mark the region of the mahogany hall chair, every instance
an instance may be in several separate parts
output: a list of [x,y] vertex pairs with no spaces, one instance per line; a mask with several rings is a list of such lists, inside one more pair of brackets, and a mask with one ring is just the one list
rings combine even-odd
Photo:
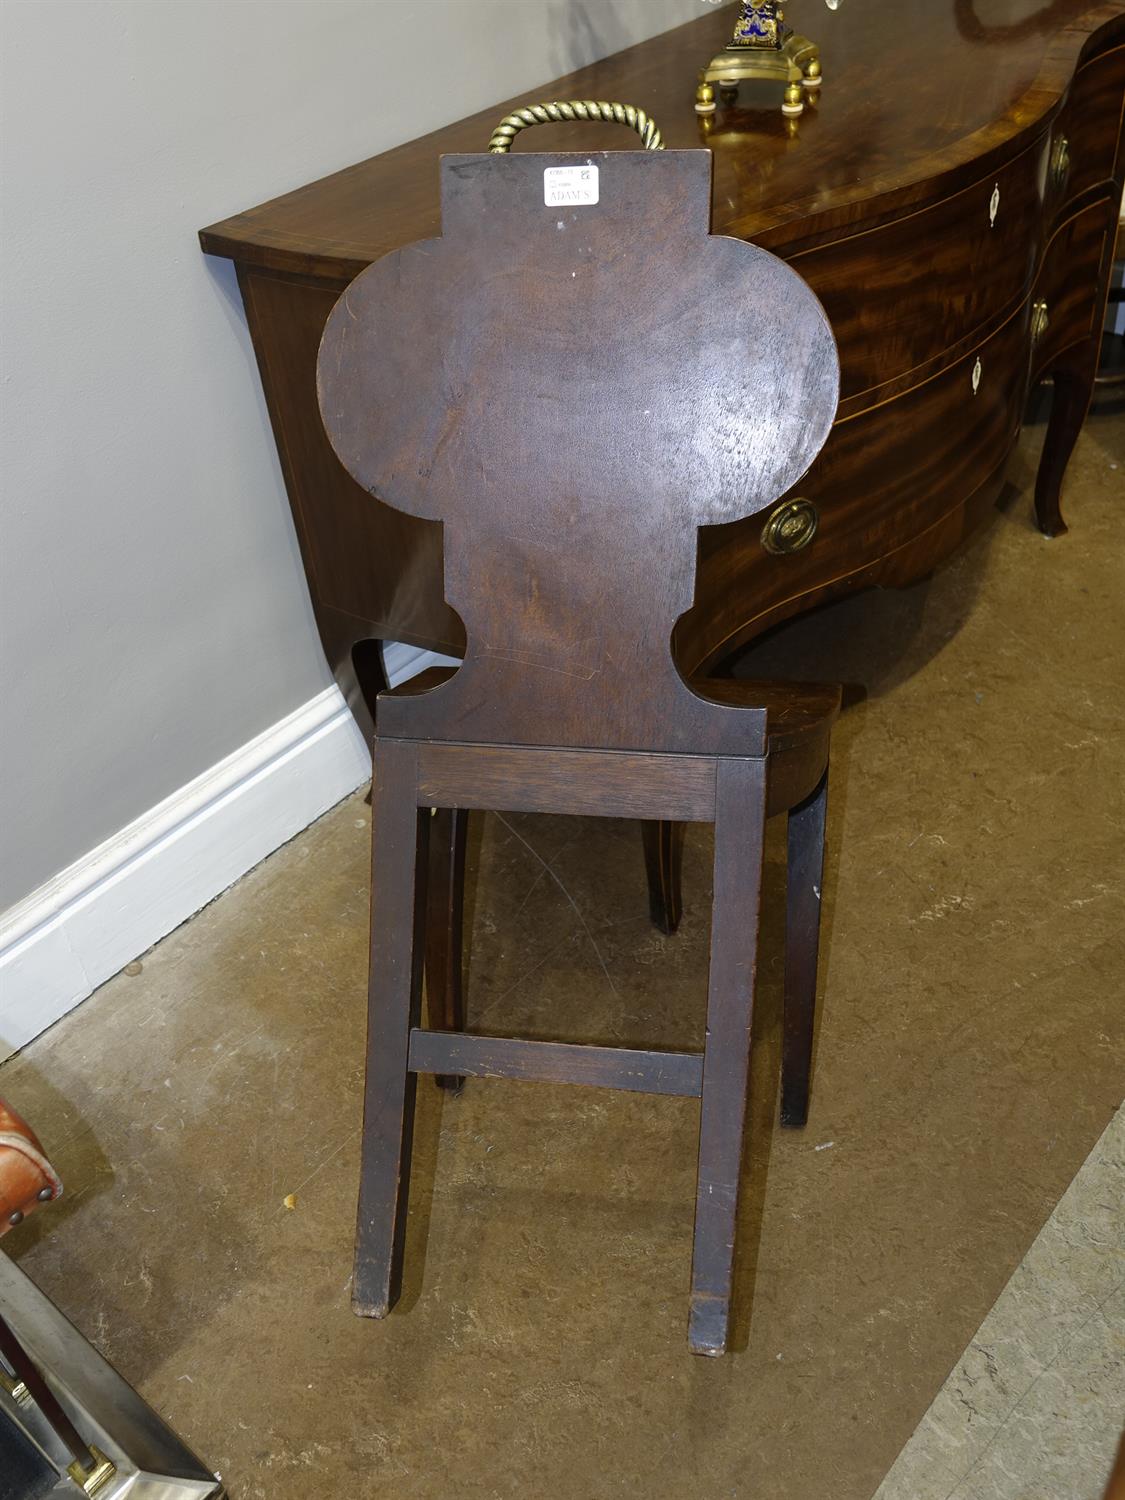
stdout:
[[[445,595],[464,620],[468,649],[458,669],[435,671],[379,697],[375,742],[369,1037],[353,1307],[381,1318],[399,1297],[417,1073],[566,1081],[702,1098],[688,1340],[694,1352],[719,1355],[726,1346],[747,1084],[765,818],[790,810],[782,1119],[802,1125],[807,1107],[829,739],[840,690],[725,681],[685,684],[671,659],[672,626],[692,605],[698,526],[733,521],[767,509],[802,477],[824,442],[837,408],[838,364],[833,335],[814,293],[781,261],[748,243],[710,234],[711,154],[689,151],[444,156],[441,163],[442,235],[392,252],[365,270],[343,294],[328,320],[317,365],[321,414],[334,449],[354,478],[382,503],[443,524]],[[480,1036],[420,1026],[429,809],[434,806],[714,822],[714,889],[706,1041],[701,1055]]]

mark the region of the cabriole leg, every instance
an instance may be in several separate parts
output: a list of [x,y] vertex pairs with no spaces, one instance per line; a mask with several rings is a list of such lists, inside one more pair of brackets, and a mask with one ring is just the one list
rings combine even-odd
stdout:
[[1053,396],[1048,426],[1036,480],[1035,501],[1036,519],[1040,530],[1050,538],[1066,534],[1067,528],[1060,511],[1060,491],[1065,472],[1082,428],[1092,395],[1097,355],[1094,362],[1087,359],[1080,365],[1063,365],[1053,371]]

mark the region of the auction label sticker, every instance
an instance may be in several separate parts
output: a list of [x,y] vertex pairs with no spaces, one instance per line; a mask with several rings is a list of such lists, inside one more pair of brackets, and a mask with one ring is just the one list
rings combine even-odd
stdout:
[[544,169],[544,202],[547,207],[597,204],[599,200],[599,168],[592,164],[550,167]]

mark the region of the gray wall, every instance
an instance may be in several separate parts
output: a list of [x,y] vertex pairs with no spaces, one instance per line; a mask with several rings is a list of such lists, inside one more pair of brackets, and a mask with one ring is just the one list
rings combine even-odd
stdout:
[[[2,14],[0,334],[3,346],[0,703],[3,739],[0,911],[328,685],[236,287],[228,264],[203,258],[194,239],[199,227],[445,123],[701,13],[701,0],[275,0],[7,1]],[[685,89],[690,89],[696,61],[685,57]],[[425,69],[407,66],[424,46]]]

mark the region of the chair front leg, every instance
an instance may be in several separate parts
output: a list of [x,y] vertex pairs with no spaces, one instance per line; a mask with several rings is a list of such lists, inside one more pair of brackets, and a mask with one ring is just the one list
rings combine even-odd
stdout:
[[420,1019],[424,917],[430,810],[417,807],[417,749],[411,742],[376,740],[372,812],[372,894],[367,1056],[359,1204],[352,1303],[359,1316],[385,1317],[400,1294],[408,1198],[417,1077],[408,1068],[409,1031]]
[[706,1043],[704,1054],[689,1337],[691,1351],[703,1355],[722,1355],[727,1345],[735,1236],[749,1070],[751,1027],[756,973],[766,802],[767,758],[719,761],[717,770],[713,912]]
[[780,1124],[789,1128],[801,1128],[807,1123],[817,975],[828,774],[827,766],[815,791],[788,814],[787,898]]

